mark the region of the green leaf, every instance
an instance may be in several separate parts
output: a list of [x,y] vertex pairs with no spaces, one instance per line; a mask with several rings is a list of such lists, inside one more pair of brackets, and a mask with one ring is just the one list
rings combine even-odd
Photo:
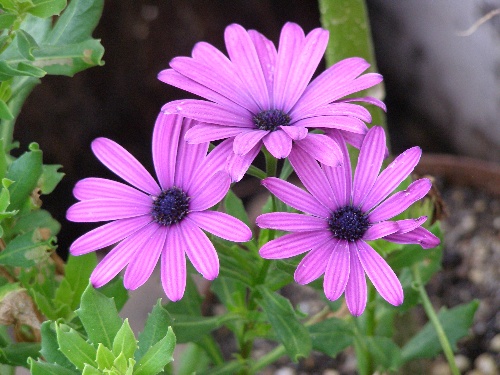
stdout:
[[96,355],[96,349],[89,343],[75,330],[64,324],[56,324],[56,331],[59,347],[61,351],[75,366],[78,370],[83,370],[86,363],[96,367],[97,365],[95,361]]
[[123,281],[121,276],[117,276],[98,290],[99,292],[108,297],[114,299],[115,304],[118,311],[122,311],[121,310],[127,301],[129,297],[128,292],[123,285]]
[[161,299],[159,299],[153,309],[151,313],[149,313],[146,321],[144,330],[139,334],[138,349],[135,354],[135,358],[138,362],[149,349],[163,338],[168,333],[169,323],[173,320],[168,312],[161,304]]
[[313,349],[326,354],[331,357],[335,357],[340,352],[349,346],[353,344],[353,339],[354,333],[351,324],[341,319],[335,318],[331,318],[307,327],[311,337]]
[[0,30],[5,29],[7,29],[11,27],[15,21],[16,21],[17,17],[15,14],[3,13],[1,14],[0,15]]
[[42,174],[38,182],[38,186],[40,187],[42,194],[50,194],[55,188],[64,176],[64,173],[57,171],[63,166],[59,165],[43,165],[42,170]]
[[179,366],[177,370],[177,375],[190,375],[198,373],[206,373],[209,365],[210,361],[204,350],[198,345],[193,343],[189,343],[184,349],[180,355]]
[[21,29],[17,31],[16,36],[17,46],[20,54],[27,60],[32,61],[35,59],[32,53],[34,49],[38,48],[38,45],[32,36],[24,30]]
[[[472,324],[474,315],[479,305],[479,301],[475,300],[465,304],[460,305],[448,310],[442,308],[438,314],[438,318],[454,351],[456,349],[456,342],[461,338],[467,335],[468,331]],[[428,322],[410,341],[405,344],[402,350],[402,358],[404,363],[414,359],[421,358],[433,358],[442,351],[437,334],[431,322]]]
[[242,221],[248,226],[250,226],[249,219],[244,206],[242,200],[233,193],[232,190],[229,190],[224,199],[224,205],[226,213],[237,218]]
[[47,240],[43,240],[43,235],[39,230],[35,230],[16,237],[8,243],[4,251],[0,252],[0,264],[24,267],[31,267],[45,260],[49,257],[51,251],[57,247],[54,243],[54,238],[50,238]]
[[9,206],[10,210],[20,210],[26,202],[30,199],[31,194],[37,185],[38,180],[42,172],[42,151],[38,149],[38,145],[34,144],[30,144],[30,151],[26,152],[13,162],[10,166],[5,177],[15,182],[9,187],[11,204]]
[[15,68],[11,66],[5,61],[0,61],[0,79],[5,80],[11,77],[20,76],[28,76],[33,77],[40,78],[46,75],[46,72],[42,69],[31,64],[26,62],[19,62]]
[[377,365],[377,369],[381,370],[382,372],[387,371],[393,372],[398,370],[402,363],[401,360],[401,349],[390,339],[386,337],[372,336],[364,337],[364,341],[367,346],[369,352]]
[[100,343],[99,344],[98,346],[96,360],[98,367],[99,370],[110,369],[112,369],[114,365],[114,362],[116,358],[112,351]]
[[56,363],[68,369],[74,369],[73,365],[67,358],[59,349],[59,345],[57,341],[57,336],[55,328],[55,323],[51,321],[44,321],[41,326],[41,336],[42,340],[40,353],[47,362],[52,363]]
[[30,371],[31,375],[74,375],[79,373],[73,371],[54,363],[43,362],[39,360],[37,361],[30,357],[28,360],[30,367]]
[[307,357],[312,349],[312,345],[311,338],[307,329],[298,319],[289,300],[271,291],[267,288],[259,285],[258,289],[262,296],[262,298],[259,302],[267,316],[269,321],[279,340],[284,346],[289,356],[293,361],[297,361],[299,357]]
[[120,329],[117,333],[114,339],[113,344],[112,351],[115,356],[117,356],[122,352],[126,358],[132,358],[137,347],[137,341],[127,319],[125,319]]
[[46,18],[55,15],[59,15],[62,10],[66,7],[67,1],[65,0],[32,0],[34,5],[32,8],[28,9],[28,12],[33,15],[42,18]]
[[4,100],[0,100],[0,119],[8,120],[12,120],[14,117],[8,106]]
[[89,283],[90,276],[97,263],[97,258],[94,252],[80,256],[69,256],[65,269],[65,275],[55,295],[55,300],[67,304],[74,310],[78,307],[82,295]]
[[94,367],[88,364],[85,364],[84,370],[82,371],[82,375],[102,375],[103,373]]
[[17,342],[9,345],[5,347],[0,348],[0,362],[6,364],[14,366],[19,366],[28,367],[27,359],[30,357],[35,358],[39,358],[40,344],[38,343]]
[[151,375],[156,374],[163,370],[164,366],[173,360],[172,356],[176,342],[176,338],[171,328],[169,328],[166,336],[158,342],[146,352],[139,362],[138,361],[134,369],[134,375]]
[[89,38],[97,25],[102,13],[104,2],[103,0],[72,0],[59,18],[46,39],[47,44],[70,44],[83,41]]
[[[205,335],[229,322],[239,319],[240,318],[236,315],[228,313],[224,315],[220,315],[211,317],[193,316],[182,314],[177,314],[171,313],[170,315],[172,320],[169,323],[176,333],[178,343],[197,342]],[[166,305],[167,309],[170,305]]]
[[83,294],[82,293],[80,308],[76,311],[87,333],[89,340],[95,345],[102,342],[106,347],[111,348],[113,341],[122,324],[122,320],[119,316],[112,298],[107,297],[97,291],[89,284]]
[[35,230],[41,228],[45,229],[49,229],[51,237],[59,233],[61,226],[59,222],[53,218],[49,212],[43,209],[39,209],[34,211],[30,211],[24,214],[18,218],[13,229],[13,232],[18,233],[24,233]]

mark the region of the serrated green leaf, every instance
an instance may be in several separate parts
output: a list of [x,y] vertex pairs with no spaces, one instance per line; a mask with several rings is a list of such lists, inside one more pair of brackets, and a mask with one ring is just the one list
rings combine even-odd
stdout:
[[8,120],[12,120],[14,117],[8,106],[5,101],[1,100],[0,101],[0,119]]
[[377,369],[383,372],[385,371],[389,371],[393,372],[398,370],[402,363],[401,360],[401,349],[390,339],[386,337],[372,336],[364,337],[364,341],[367,346],[367,348],[376,364]]
[[19,366],[28,367],[27,359],[30,357],[35,358],[35,359],[39,357],[40,345],[39,343],[29,343],[22,342],[11,344],[5,347],[0,348],[0,362],[6,364],[14,366]]
[[120,353],[119,356],[116,357],[114,363],[113,362],[113,367],[115,367],[119,374],[121,374],[127,371],[128,366],[127,365],[127,359],[124,354],[125,353]]
[[103,373],[94,367],[90,365],[86,364],[82,372],[82,375],[102,375]]
[[288,355],[293,361],[297,361],[299,357],[307,357],[312,349],[312,345],[311,338],[307,329],[298,319],[289,300],[271,291],[267,288],[259,285],[258,289],[263,298],[258,302],[266,314],[271,325],[279,341],[284,345]]
[[79,374],[75,371],[73,371],[54,363],[49,363],[35,360],[31,358],[28,360],[30,367],[30,371],[31,375],[74,375]]
[[10,28],[16,20],[17,18],[18,17],[14,14],[6,13],[2,13],[4,14],[0,14],[0,30]]
[[122,320],[119,316],[112,298],[108,298],[101,293],[97,291],[89,284],[81,298],[80,308],[76,311],[87,333],[89,340],[95,345],[102,342],[107,348],[112,348],[113,341],[122,324]]
[[9,210],[20,210],[25,203],[30,197],[31,194],[37,185],[38,180],[42,172],[42,151],[34,149],[34,150],[26,152],[13,162],[10,166],[5,177],[15,182],[9,187],[11,204],[9,206]]
[[[472,324],[474,315],[479,305],[479,301],[475,300],[465,304],[460,305],[448,310],[442,308],[438,314],[438,318],[443,328],[453,350],[456,350],[456,342],[461,338],[467,335],[468,331]],[[442,351],[437,334],[432,324],[429,322],[409,341],[405,344],[402,350],[402,358],[404,363],[414,359],[421,358],[430,358],[434,357]]]
[[153,308],[151,313],[149,313],[146,321],[144,330],[139,334],[138,349],[135,354],[135,358],[138,362],[149,349],[163,338],[168,333],[169,323],[173,320],[168,312],[161,304],[161,299],[159,299]]
[[99,288],[99,292],[108,297],[113,299],[115,303],[117,311],[120,311],[128,300],[129,296],[127,289],[125,289],[123,285],[123,281],[122,277],[118,275],[105,285],[103,287]]
[[20,28],[16,33],[16,40],[19,53],[27,60],[32,61],[35,59],[32,53],[33,49],[38,48],[38,45],[34,39],[30,34]]
[[0,60],[0,78],[2,81],[8,79],[12,77],[21,76],[26,76],[39,78],[44,76],[46,73],[44,70],[37,67],[24,62],[19,62],[16,67],[11,66],[8,62],[4,60]]
[[58,343],[61,351],[75,366],[78,370],[83,370],[86,363],[96,367],[97,365],[95,361],[96,355],[96,349],[89,343],[75,330],[64,324],[56,324],[56,331]]
[[169,328],[166,336],[148,350],[134,368],[134,375],[151,375],[156,374],[163,370],[164,366],[173,360],[172,356],[176,343],[176,338],[171,328]]
[[64,173],[57,171],[63,166],[59,165],[43,165],[42,170],[42,174],[38,182],[38,186],[40,187],[42,194],[48,194],[52,193],[55,188],[64,176]]
[[54,237],[43,241],[43,236],[39,230],[35,230],[16,237],[8,243],[4,251],[0,252],[0,264],[23,267],[27,268],[35,265],[40,262],[45,261],[49,256],[51,251],[57,247],[54,243]]
[[353,337],[354,333],[351,324],[341,319],[335,318],[331,318],[307,327],[312,341],[312,348],[326,354],[331,357],[335,357],[340,352],[349,346],[353,344]]
[[99,370],[110,369],[113,367],[116,358],[112,351],[100,343],[99,344],[98,346],[96,360],[98,367]]
[[43,357],[48,363],[56,363],[70,370],[74,369],[73,365],[59,349],[59,345],[57,341],[57,335],[55,329],[55,323],[51,321],[44,321],[41,326],[41,334],[42,340],[40,353]]
[[93,31],[97,25],[103,10],[104,0],[72,0],[57,21],[45,41],[49,44],[57,44],[61,45],[81,42],[91,37]]
[[65,270],[65,275],[59,287],[56,291],[55,300],[66,303],[74,310],[78,307],[82,295],[89,283],[90,276],[97,263],[97,258],[94,252],[77,257],[69,255]]
[[226,213],[237,218],[242,221],[248,226],[250,226],[249,219],[244,206],[242,200],[233,193],[232,190],[229,190],[224,199],[224,205]]
[[32,0],[34,6],[29,9],[28,8],[28,12],[33,15],[41,18],[45,18],[60,14],[61,11],[66,7],[67,1],[65,0]]
[[16,233],[24,233],[38,229],[42,228],[50,230],[50,235],[53,236],[58,234],[60,230],[61,226],[59,222],[53,218],[49,212],[43,209],[39,209],[34,211],[30,211],[22,215],[18,218],[12,231]]
[[129,324],[128,319],[125,319],[120,329],[117,333],[113,342],[112,352],[117,357],[120,353],[124,354],[126,358],[132,358],[137,347],[137,342],[134,334]]

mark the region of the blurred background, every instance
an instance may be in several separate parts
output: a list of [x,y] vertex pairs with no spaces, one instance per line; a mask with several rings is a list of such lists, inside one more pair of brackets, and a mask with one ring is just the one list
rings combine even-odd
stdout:
[[[157,73],[166,68],[172,57],[189,54],[196,41],[206,41],[225,51],[223,38],[224,28],[234,22],[258,30],[277,44],[281,27],[287,21],[298,22],[306,32],[320,26],[318,6],[316,0],[201,0],[107,0],[102,18],[93,36],[101,39],[106,51],[104,57],[106,65],[82,72],[72,78],[47,76],[29,98],[17,122],[15,138],[21,142],[20,152],[26,150],[30,141],[37,141],[44,152],[44,163],[62,164],[66,176],[52,195],[43,198],[45,207],[64,225],[59,237],[59,251],[64,254],[72,240],[92,227],[67,222],[64,217],[67,207],[74,202],[71,191],[76,181],[88,176],[113,177],[97,160],[90,151],[90,143],[94,138],[102,136],[111,138],[125,147],[152,172],[150,145],[153,125],[158,112],[164,102],[191,96],[156,79]],[[368,0],[368,6],[379,70],[384,76],[392,152],[397,153],[413,145],[419,145],[427,152],[447,153],[474,156],[485,160],[500,161],[500,16],[494,17],[472,31],[468,29],[482,17],[500,6],[500,0],[470,0],[457,2],[449,0]]]

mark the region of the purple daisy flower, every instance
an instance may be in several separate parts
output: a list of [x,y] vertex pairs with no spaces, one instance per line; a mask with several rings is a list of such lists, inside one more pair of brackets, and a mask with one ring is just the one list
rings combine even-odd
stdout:
[[196,270],[209,280],[216,278],[219,271],[219,260],[214,247],[202,229],[230,241],[243,242],[250,240],[252,232],[243,222],[224,213],[208,210],[223,199],[230,187],[230,176],[219,169],[225,155],[212,151],[207,157],[208,143],[190,145],[183,141],[184,135],[194,122],[181,117],[159,114],[155,125],[152,144],[153,161],[160,185],[135,158],[118,144],[106,138],[98,138],[92,142],[92,149],[97,158],[112,171],[132,186],[101,178],[88,178],[77,182],[73,192],[79,201],[67,210],[67,220],[78,222],[112,221],[79,237],[69,248],[72,255],[82,255],[118,243],[95,268],[91,276],[93,287],[100,287],[108,282],[127,266],[124,276],[124,286],[128,289],[135,289],[145,283],[152,273],[160,257],[162,285],[168,298],[173,301],[181,299],[184,293],[186,282],[186,254]]
[[263,258],[272,259],[288,258],[309,251],[297,267],[294,279],[300,284],[306,284],[324,275],[324,293],[329,300],[336,300],[345,292],[347,306],[353,315],[358,316],[364,312],[367,298],[366,273],[381,296],[390,303],[397,306],[403,302],[403,290],[398,278],[386,262],[366,241],[382,238],[393,242],[407,244],[419,244],[424,248],[430,248],[439,244],[439,239],[421,226],[427,217],[393,221],[388,220],[405,210],[429,191],[431,183],[427,178],[414,181],[407,189],[388,196],[412,171],[420,159],[421,151],[419,147],[413,147],[400,155],[379,174],[385,152],[385,135],[382,127],[373,127],[367,134],[361,146],[358,165],[352,181],[350,164],[345,141],[339,131],[331,131],[330,136],[338,142],[344,153],[343,165],[338,167],[322,166],[301,149],[294,149],[288,157],[299,178],[309,193],[285,181],[275,178],[264,179],[261,183],[277,197],[290,206],[307,214],[278,212],[260,215],[256,220],[258,227],[295,232],[269,242],[260,248],[260,254]]
[[324,164],[336,165],[342,157],[339,146],[324,134],[309,133],[308,128],[339,129],[348,142],[359,148],[368,129],[365,122],[371,122],[371,116],[364,107],[350,103],[359,101],[377,105],[385,110],[385,105],[379,100],[371,97],[342,99],[348,95],[371,87],[383,81],[381,75],[375,73],[361,74],[370,66],[363,58],[348,58],[337,63],[310,82],[326,50],[329,35],[327,30],[319,28],[313,30],[306,36],[298,24],[288,23],[282,29],[278,51],[271,41],[255,30],[245,30],[241,25],[233,24],[225,29],[225,42],[229,58],[210,44],[203,42],[197,43],[192,52],[192,57],[176,57],[170,63],[171,68],[160,72],[158,78],[164,82],[195,94],[208,100],[179,100],[168,103],[161,109],[166,113],[174,113],[203,122],[193,127],[186,135],[186,140],[191,143],[228,139],[220,147],[228,151],[228,169],[234,182],[240,180],[264,144],[268,151],[276,158],[284,158],[289,155],[292,147],[302,149]]

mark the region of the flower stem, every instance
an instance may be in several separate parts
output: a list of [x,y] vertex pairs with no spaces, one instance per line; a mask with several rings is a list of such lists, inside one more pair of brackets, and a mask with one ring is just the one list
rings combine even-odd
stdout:
[[440,343],[453,375],[460,375],[460,372],[456,364],[453,352],[450,344],[442,326],[438,318],[426,291],[421,279],[420,270],[418,264],[414,264],[412,268],[413,278],[416,283],[416,287],[420,295],[424,309],[426,313],[438,336]]
[[262,357],[250,367],[250,374],[254,374],[261,370],[269,365],[270,365],[286,354],[286,350],[284,346],[281,344],[274,349]]

